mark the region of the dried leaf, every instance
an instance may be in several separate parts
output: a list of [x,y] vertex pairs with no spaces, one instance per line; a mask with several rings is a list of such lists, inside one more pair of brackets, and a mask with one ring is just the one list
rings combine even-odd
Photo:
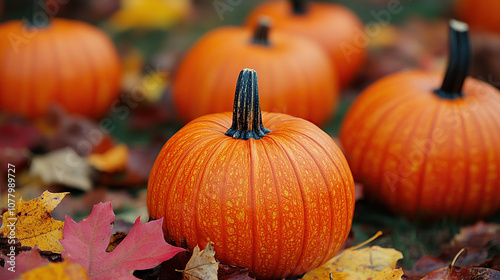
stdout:
[[218,275],[218,279],[221,280],[252,280],[256,279],[254,277],[250,277],[249,273],[250,273],[249,269],[247,268],[236,266],[229,265],[219,264]]
[[405,276],[409,279],[420,279],[431,272],[436,270],[447,266],[447,265],[444,261],[433,256],[426,255],[428,256],[424,256],[418,260],[410,271],[405,272]]
[[92,189],[92,183],[91,179],[92,173],[92,169],[89,164],[72,149],[70,148],[64,148],[41,156],[33,157],[30,169],[30,174],[40,176],[45,183],[49,183],[59,184],[76,188],[84,191],[88,191]]
[[26,202],[21,199],[15,204],[14,209],[5,212],[3,216],[3,224],[0,230],[1,235],[8,237],[11,232],[11,228],[15,226],[15,237],[22,246],[32,247],[37,246],[40,250],[49,251],[56,253],[61,253],[63,248],[59,241],[62,237],[62,229],[64,226],[64,221],[57,221],[52,218],[52,212],[64,197],[68,193],[51,193],[46,191],[39,197]]
[[377,275],[374,279],[375,280],[401,280],[404,273],[402,269],[395,269],[388,267],[385,269]]
[[21,279],[26,280],[89,280],[84,268],[80,264],[76,263],[69,263],[68,261],[64,261],[59,263],[49,263],[46,265],[35,268],[21,275]]
[[460,280],[464,279],[477,280],[495,280],[500,279],[500,271],[492,269],[479,267],[474,267],[466,268],[454,266],[449,266],[432,272],[420,280],[440,280],[444,279],[449,280]]
[[169,245],[164,240],[162,228],[162,219],[143,224],[138,217],[130,232],[112,252],[107,253],[106,249],[109,244],[112,231],[112,225],[115,219],[110,202],[95,204],[92,212],[87,218],[77,223],[67,216],[65,222],[62,243],[66,251],[61,254],[71,261],[80,263],[85,269],[90,279],[136,279],[133,275],[133,271],[151,268],[172,257],[183,249]]
[[[384,279],[383,277],[387,276],[394,277],[386,279],[401,279],[402,273],[395,269],[397,261],[403,257],[402,253],[394,249],[388,248],[382,248],[378,246],[367,247],[362,249],[358,249],[361,245],[347,249],[321,266],[305,274],[302,279],[306,280],[323,279],[329,279],[330,276],[334,279],[349,279],[354,280],[377,279]],[[378,232],[370,241],[382,233]],[[383,271],[382,278],[377,278]],[[368,241],[362,244],[370,242]]]
[[126,144],[121,144],[112,148],[101,154],[92,154],[87,157],[87,162],[96,169],[100,171],[111,173],[125,170],[128,160],[129,154],[129,150]]
[[31,250],[22,252],[15,256],[15,260],[10,261],[10,256],[1,256],[5,261],[5,266],[3,267],[0,266],[0,279],[5,280],[15,279],[19,277],[24,273],[32,269],[49,263],[49,261],[41,257],[38,249],[33,249]]
[[217,280],[218,263],[215,259],[214,243],[210,242],[206,245],[205,249],[200,252],[198,245],[194,248],[192,256],[183,272],[184,279],[191,280],[197,280],[201,279],[208,280]]

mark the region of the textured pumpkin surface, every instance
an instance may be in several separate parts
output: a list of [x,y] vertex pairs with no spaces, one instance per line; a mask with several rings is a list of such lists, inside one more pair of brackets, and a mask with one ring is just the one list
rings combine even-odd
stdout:
[[286,276],[297,275],[313,269],[333,257],[343,244],[350,230],[354,206],[354,186],[352,176],[344,156],[329,136],[309,122],[283,114],[263,113],[263,125],[272,131],[259,140],[252,139],[246,140],[234,139],[224,135],[231,125],[232,113],[222,113],[198,118],[185,126],[166,143],[159,155],[151,172],[148,187],[148,208],[150,216],[157,218],[165,217],[164,228],[167,237],[179,244],[185,239],[191,250],[198,244],[203,248],[210,241],[215,242],[216,256],[222,263],[244,266],[253,270],[260,279],[281,279]]
[[278,29],[308,37],[321,44],[328,53],[332,62],[336,66],[340,86],[343,87],[351,83],[362,66],[366,58],[367,51],[367,43],[363,40],[365,39],[364,26],[361,20],[350,10],[340,5],[329,3],[308,3],[307,12],[301,15],[295,15],[291,9],[290,1],[285,0],[263,2],[250,15],[247,20],[247,25],[253,28],[258,23],[258,18],[262,15],[270,16],[273,20],[273,26]]
[[365,90],[349,110],[342,125],[340,139],[356,180],[362,182],[365,186],[366,196],[380,201],[394,212],[403,213],[410,217],[437,217],[448,216],[456,218],[475,219],[486,217],[498,211],[500,207],[498,196],[500,190],[500,93],[490,85],[471,78],[466,79],[463,90],[464,97],[452,100],[439,97],[432,90],[439,88],[442,80],[442,75],[416,71],[408,71],[389,76],[377,82]]
[[0,109],[29,117],[43,116],[53,102],[63,107],[69,112],[94,117],[100,117],[110,109],[111,102],[118,97],[121,77],[121,71],[118,55],[111,41],[104,33],[88,24],[80,22],[61,19],[53,19],[49,26],[29,29],[20,21],[11,21],[0,25],[0,95]]
[[[210,32],[197,42],[184,58],[177,71],[173,85],[174,102],[181,119],[187,122],[203,115],[231,111],[234,97],[235,76],[242,69],[246,67],[255,69],[260,74],[259,85],[260,103],[263,111],[268,111],[284,113],[309,120],[318,125],[324,124],[332,115],[337,107],[338,95],[338,88],[334,70],[328,60],[327,54],[322,50],[320,46],[306,39],[300,38],[274,30],[270,31],[270,47],[251,43],[253,31],[247,28],[235,27],[223,27]],[[192,103],[193,98],[197,100],[196,104]]]
[[469,0],[460,0],[457,4],[457,11],[458,17],[462,20],[466,22],[473,27],[498,33],[500,33],[500,19],[498,13],[500,10],[500,1],[496,0],[483,0],[479,1]]

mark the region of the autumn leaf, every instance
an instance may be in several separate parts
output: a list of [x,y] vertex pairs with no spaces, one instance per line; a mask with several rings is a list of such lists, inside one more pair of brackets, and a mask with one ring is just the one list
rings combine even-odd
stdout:
[[100,171],[111,173],[125,170],[127,163],[129,155],[129,151],[128,147],[124,144],[120,144],[112,148],[101,154],[92,154],[87,157],[87,162],[96,169]]
[[214,242],[210,242],[206,245],[205,249],[200,252],[198,245],[194,248],[193,253],[191,258],[187,264],[185,270],[183,271],[184,279],[191,280],[197,280],[201,279],[208,280],[217,280],[218,264],[215,258]]
[[218,275],[218,280],[254,280],[255,278],[249,276],[250,272],[248,268],[247,268],[236,266],[229,265],[219,264]]
[[367,247],[362,249],[357,249],[361,246],[347,249],[321,266],[305,274],[302,279],[307,280],[318,280],[329,279],[330,275],[335,279],[342,279],[359,280],[374,279],[378,280],[387,279],[401,279],[403,273],[401,269],[395,269],[397,261],[403,257],[402,253],[392,248],[382,248],[378,246]]
[[64,250],[59,241],[62,237],[62,229],[64,226],[64,221],[57,221],[52,218],[52,212],[64,197],[68,193],[51,193],[46,191],[39,197],[24,203],[21,197],[15,205],[14,209],[7,211],[3,214],[3,224],[0,230],[0,234],[7,238],[11,232],[11,228],[15,226],[15,238],[19,241],[22,246],[34,247],[36,245],[41,251],[50,251],[56,253],[60,253]]
[[30,169],[30,174],[40,176],[45,183],[53,183],[73,187],[84,191],[88,191],[92,189],[92,183],[91,179],[92,171],[90,165],[71,148],[64,148],[44,155],[33,157]]
[[183,249],[169,245],[164,240],[162,228],[162,219],[143,224],[138,217],[131,231],[112,252],[107,253],[106,249],[109,244],[115,218],[110,202],[95,204],[91,214],[81,222],[77,223],[67,216],[61,242],[66,251],[62,253],[63,257],[80,264],[84,267],[90,279],[136,279],[132,274],[134,270],[140,270],[152,268],[162,262],[171,258]]
[[76,263],[70,263],[66,260],[59,263],[49,263],[43,266],[38,267],[31,270],[21,275],[22,280],[89,280],[84,268],[80,264]]
[[4,267],[0,267],[0,279],[5,280],[15,279],[19,277],[24,273],[32,269],[49,263],[49,261],[41,257],[39,252],[36,248],[28,251],[24,251],[17,255],[15,255],[15,259],[11,261],[9,256],[1,256],[5,261]]
[[490,280],[500,279],[500,271],[488,268],[478,267],[470,267],[466,268],[455,266],[448,266],[432,272],[420,280],[440,280],[444,279],[449,280],[475,279]]

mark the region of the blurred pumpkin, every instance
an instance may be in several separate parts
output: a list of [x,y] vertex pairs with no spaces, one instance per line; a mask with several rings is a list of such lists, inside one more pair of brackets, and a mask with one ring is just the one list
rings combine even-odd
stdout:
[[365,61],[367,54],[367,44],[365,40],[364,26],[360,19],[352,11],[345,7],[338,4],[328,3],[310,3],[306,0],[278,0],[265,2],[252,11],[247,20],[247,25],[253,28],[257,25],[258,18],[263,15],[270,16],[273,20],[274,25],[276,29],[282,30],[307,37],[321,44],[328,53],[332,62],[338,70],[338,74],[340,86],[344,87],[351,83],[358,73]]
[[469,0],[459,0],[456,7],[456,11],[459,18],[464,21],[468,23],[471,27],[489,31],[493,32],[500,33],[500,18],[498,14],[500,10],[500,1],[496,0],[483,0],[479,1]]
[[[245,67],[252,67],[261,74],[260,87],[260,98],[263,110],[285,113],[306,119],[320,125],[329,120],[336,108],[338,97],[338,90],[334,67],[329,63],[328,56],[319,45],[307,39],[274,30],[269,34],[269,21],[263,18],[260,24],[254,30],[244,27],[224,27],[213,30],[207,34],[196,43],[186,55],[179,66],[173,82],[173,97],[178,113],[182,120],[186,122],[203,115],[231,110],[231,102],[233,98],[234,82],[232,77]],[[193,103],[194,98],[197,102]]]
[[491,215],[500,209],[500,141],[500,92],[488,84],[472,78],[466,78],[470,62],[470,47],[467,24],[456,21],[450,21],[450,54],[448,67],[444,79],[441,73],[414,70],[392,74],[378,81],[366,89],[350,108],[343,122],[340,134],[340,139],[356,180],[364,184],[367,197],[378,201],[396,213],[402,213],[408,217],[421,219],[447,217],[466,220],[483,218]]
[[[164,217],[164,231],[167,239],[179,244],[186,242],[191,250],[198,244],[204,248],[209,241],[214,241],[216,248],[216,257],[221,263],[246,267],[253,271],[259,279],[278,279],[299,275],[316,267],[332,258],[341,247],[350,231],[354,207],[354,184],[349,167],[340,150],[329,136],[310,122],[281,113],[261,113],[256,72],[245,68],[239,75],[235,93],[233,113],[228,112],[203,116],[189,123],[168,140],[161,151],[151,171],[148,186],[148,209],[150,217],[158,219]],[[199,97],[191,97],[191,103],[199,102]]]
[[166,29],[188,16],[191,9],[191,0],[121,0],[121,4],[122,8],[113,15],[111,19],[111,22],[114,27],[118,29],[143,28],[149,28]]
[[98,29],[86,23],[58,18],[50,19],[42,6],[44,2],[34,1],[35,11],[28,17],[31,21],[25,22],[19,20],[6,22],[0,25],[0,89],[0,109],[11,113],[23,115],[29,117],[37,117],[46,114],[50,105],[54,103],[63,107],[70,113],[84,115],[90,117],[101,117],[108,111],[113,100],[117,98],[119,94],[121,75],[121,69],[118,54],[112,42],[107,35]]

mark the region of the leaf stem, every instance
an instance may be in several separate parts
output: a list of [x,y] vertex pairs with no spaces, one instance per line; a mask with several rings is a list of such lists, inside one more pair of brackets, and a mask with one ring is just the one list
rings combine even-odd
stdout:
[[471,50],[468,25],[462,22],[452,19],[450,22],[450,51],[448,64],[441,88],[436,90],[435,93],[442,98],[455,99],[463,96],[462,87],[469,70],[471,59]]
[[270,130],[264,127],[262,121],[262,116],[259,101],[257,77],[256,70],[245,68],[240,72],[236,86],[234,103],[233,108],[233,119],[231,128],[228,129],[225,135],[238,139],[247,140],[251,138],[255,139],[259,139],[265,136]]

